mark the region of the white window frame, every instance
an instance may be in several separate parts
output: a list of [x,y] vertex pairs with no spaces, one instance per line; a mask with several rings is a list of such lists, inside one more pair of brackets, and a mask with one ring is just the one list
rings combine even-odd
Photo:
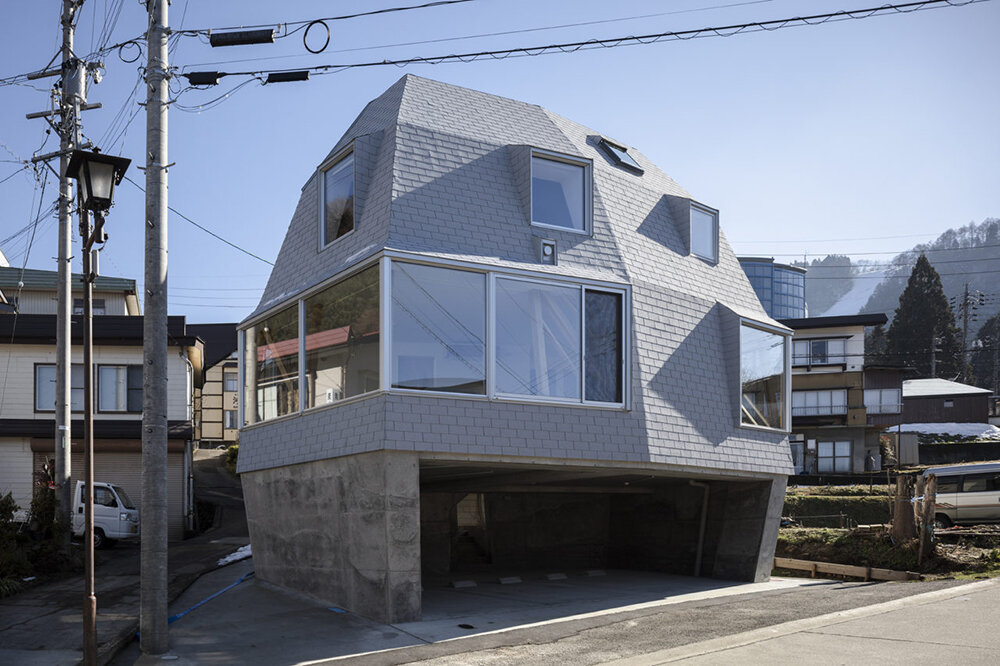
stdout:
[[[808,338],[793,340],[793,366],[800,367],[843,365],[847,365],[847,338],[839,338],[823,337],[821,338]],[[827,347],[826,360],[824,361],[816,360],[813,356],[812,345],[817,342],[825,342]],[[839,342],[843,344],[843,351],[838,353],[830,353],[830,343],[836,343]],[[796,353],[794,348],[801,345],[806,346],[806,350],[805,354]]]
[[[34,375],[33,380],[33,411],[36,413],[52,413],[56,412],[55,398],[51,407],[41,407],[38,405],[39,373],[39,368],[52,368],[53,375],[52,384],[53,397],[55,394],[55,384],[57,380],[56,374],[58,367],[56,364],[48,363],[35,363],[33,371]],[[79,391],[81,395],[80,402],[84,402],[83,395],[83,384],[86,380],[82,375],[84,365],[72,362],[71,366],[70,377],[69,396],[71,407],[71,413],[83,413],[85,405],[81,405],[81,409],[72,409],[72,391]],[[80,379],[81,383],[80,387],[74,389],[72,379],[74,370],[78,370],[81,375]]]
[[[790,433],[792,416],[791,401],[788,397],[791,393],[791,348],[792,332],[786,329],[777,328],[756,320],[740,317],[738,322],[737,339],[738,352],[737,357],[738,361],[736,383],[736,424],[738,428],[742,428],[772,432]],[[784,364],[783,362],[782,384],[779,396],[784,398],[782,406],[782,417],[783,427],[775,428],[742,422],[742,407],[743,391],[741,373],[742,359],[741,334],[743,325],[781,336],[784,342],[783,348]]]
[[[796,390],[792,392],[792,415],[801,417],[820,416],[838,416],[847,414],[848,406],[847,389],[819,389],[815,390]],[[794,406],[797,397],[805,401],[810,394],[816,396],[817,405],[813,406],[806,405]],[[824,395],[829,396],[829,408],[824,405],[819,405],[819,398]],[[837,397],[843,396],[843,403],[833,401]]]
[[718,263],[720,246],[719,237],[719,211],[715,209],[694,201],[690,201],[690,210],[697,210],[711,216],[713,220],[713,250],[714,256],[706,256],[695,251],[693,242],[694,234],[694,216],[689,213],[689,227],[688,232],[689,248],[690,254],[713,264]]
[[[593,166],[591,160],[535,148],[531,148],[529,152],[529,214],[531,226],[587,236],[592,235],[593,201]],[[584,172],[583,215],[584,229],[577,229],[540,222],[533,220],[534,202],[534,191],[533,184],[534,160],[536,158],[582,167]]]
[[[356,231],[358,222],[357,214],[357,162],[353,142],[331,158],[323,162],[317,170],[318,176],[319,209],[318,222],[318,250],[321,251],[330,247],[338,241],[350,236]],[[328,241],[325,237],[326,227],[326,174],[335,169],[348,157],[352,157],[352,172],[354,196],[354,224],[351,230],[343,235]]]
[[[817,442],[816,453],[817,473],[822,474],[850,473],[853,462],[853,450],[854,448],[852,440],[822,440]],[[820,471],[819,467],[821,458],[833,461],[833,469],[828,471]],[[848,453],[845,457],[836,455],[837,444],[842,444],[844,443],[848,444]],[[822,448],[821,444],[831,444],[833,456],[821,456],[820,452]],[[836,460],[846,458],[847,462],[847,470],[838,471],[836,468]]]
[[[893,388],[884,388],[880,389],[864,389],[864,400],[867,414],[898,414],[902,412],[902,400],[901,389]],[[884,398],[887,392],[892,392],[888,401]]]
[[[128,410],[128,396],[130,389],[128,378],[129,370],[134,367],[142,368],[142,363],[110,363],[108,364],[99,364],[95,366],[93,389],[94,410],[98,413],[117,414],[142,414],[142,407],[138,410]],[[101,370],[105,368],[116,368],[124,371],[124,409],[106,409],[101,407]],[[144,385],[139,387],[144,390]]]

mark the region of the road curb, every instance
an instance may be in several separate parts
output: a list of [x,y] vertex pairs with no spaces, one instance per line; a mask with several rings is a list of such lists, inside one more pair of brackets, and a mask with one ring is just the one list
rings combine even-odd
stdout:
[[600,666],[653,666],[682,660],[740,647],[801,632],[886,613],[912,606],[917,606],[940,601],[977,592],[1000,584],[1000,577],[979,581],[875,604],[788,622],[741,633],[604,663]]

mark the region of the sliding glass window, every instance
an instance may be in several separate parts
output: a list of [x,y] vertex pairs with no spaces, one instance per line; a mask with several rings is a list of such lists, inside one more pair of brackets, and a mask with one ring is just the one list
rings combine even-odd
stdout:
[[379,389],[379,270],[377,264],[347,278],[305,299],[305,360],[306,408],[316,407]]
[[391,274],[392,296],[391,316],[392,324],[392,387],[482,395],[486,393],[485,351],[486,329],[486,275],[482,273],[393,261]]

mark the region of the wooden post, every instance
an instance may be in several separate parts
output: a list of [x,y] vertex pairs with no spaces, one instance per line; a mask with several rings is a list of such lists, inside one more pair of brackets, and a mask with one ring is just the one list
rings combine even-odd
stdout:
[[916,535],[914,520],[914,513],[911,503],[913,484],[913,476],[901,474],[897,476],[894,502],[891,534],[894,541],[898,544],[913,539]]

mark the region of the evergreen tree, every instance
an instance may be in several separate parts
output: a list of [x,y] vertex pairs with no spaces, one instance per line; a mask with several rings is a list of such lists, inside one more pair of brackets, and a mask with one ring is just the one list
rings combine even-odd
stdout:
[[[925,256],[921,253],[911,273],[906,287],[900,296],[893,320],[887,334],[888,354],[916,369],[921,377],[935,376],[950,379],[958,377],[962,369],[961,335],[955,324],[954,316],[942,287],[940,277]],[[937,338],[936,370],[932,373],[932,353]]]
[[905,363],[894,362],[893,364],[887,354],[888,349],[885,328],[881,324],[872,328],[866,336],[865,343],[865,365],[869,366],[886,365],[905,365]]
[[1000,389],[1000,377],[994,374],[1000,375],[1000,368],[996,368],[994,360],[1000,352],[1000,313],[986,320],[979,330],[972,346],[974,350],[971,359],[973,383],[980,387],[990,389],[996,392]]

